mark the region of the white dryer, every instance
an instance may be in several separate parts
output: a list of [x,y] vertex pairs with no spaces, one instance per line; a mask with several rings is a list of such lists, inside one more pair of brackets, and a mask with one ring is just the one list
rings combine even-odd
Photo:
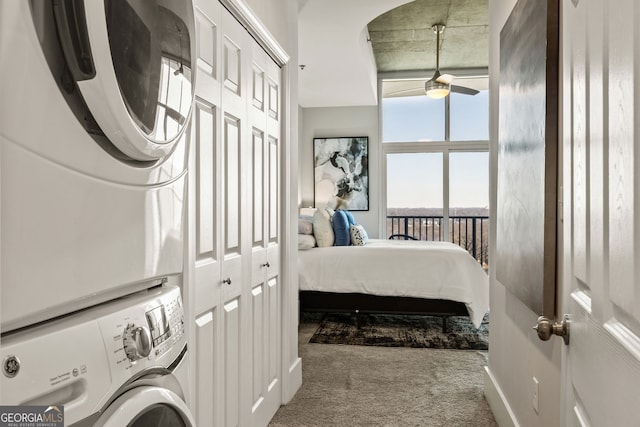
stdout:
[[188,382],[186,338],[180,292],[176,286],[152,288],[112,302],[27,329],[3,335],[0,353],[3,374],[0,378],[0,405],[55,406],[63,411],[65,426],[139,427],[144,426],[191,427],[196,424],[187,404]]
[[192,0],[36,0],[0,2],[0,105],[0,197],[1,331],[7,332],[115,298],[154,285],[159,277],[179,274],[182,268],[187,149],[194,90],[195,27]]

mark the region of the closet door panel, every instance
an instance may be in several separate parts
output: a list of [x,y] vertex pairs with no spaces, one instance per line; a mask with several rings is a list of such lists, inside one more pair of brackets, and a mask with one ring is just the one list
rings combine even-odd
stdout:
[[197,47],[198,54],[197,63],[197,68],[196,91],[201,97],[214,98],[219,99],[220,94],[219,69],[219,36],[220,8],[219,4],[212,2],[197,1],[195,12]]
[[225,113],[222,145],[223,153],[223,166],[222,164],[224,217],[223,224],[223,247],[222,280],[223,292],[225,301],[240,294],[242,277],[242,257],[241,238],[243,213],[241,207],[242,198],[241,187],[241,170],[243,162],[241,156],[241,119]]
[[195,152],[195,159],[190,177],[190,183],[195,189],[193,205],[193,220],[195,229],[194,244],[195,281],[194,290],[194,311],[200,313],[213,308],[217,303],[219,298],[218,294],[220,269],[220,251],[217,242],[218,234],[218,191],[215,173],[217,157],[215,152],[216,126],[216,118],[217,110],[215,106],[198,97],[196,98],[194,143],[192,148]]
[[245,29],[226,11],[222,18],[221,57],[221,104],[224,127],[219,144],[223,153],[221,170],[222,178],[223,206],[222,231],[223,258],[221,270],[222,294],[225,316],[224,328],[225,344],[223,370],[227,376],[225,383],[225,427],[238,423],[244,427],[249,420],[251,396],[250,382],[251,350],[250,318],[251,312],[251,219],[252,214],[249,203],[249,170],[252,166],[250,152],[251,131],[247,111],[251,96],[248,72],[251,66],[249,36]]
[[215,138],[215,107],[198,98],[196,104],[196,142],[195,146],[196,154],[196,160],[195,181],[197,198],[196,199],[196,261],[215,260],[217,256],[215,243],[217,234],[216,225],[216,215],[214,202],[216,195],[214,169],[215,156],[214,152],[215,148],[213,142]]
[[222,155],[221,173],[222,177],[222,202],[223,206],[222,231],[223,258],[221,275],[223,299],[226,303],[241,294],[243,277],[242,273],[244,252],[243,241],[247,211],[245,207],[246,180],[242,172],[248,165],[245,152],[246,126],[246,87],[243,72],[246,62],[245,38],[249,36],[244,29],[226,10],[222,17],[221,55],[221,104],[223,120],[223,127],[220,144]]
[[268,154],[268,184],[268,239],[270,244],[278,244],[279,236],[279,205],[280,201],[279,194],[279,175],[280,171],[279,162],[279,156],[278,141],[275,137],[271,136],[269,137]]
[[225,238],[224,242],[225,260],[228,256],[232,256],[240,253],[240,232],[241,228],[240,219],[240,200],[241,196],[240,191],[241,175],[240,177],[241,158],[241,154],[240,150],[241,144],[240,138],[241,134],[240,123],[240,119],[227,114],[224,116],[224,133],[223,137],[224,157],[224,190],[225,220]]
[[217,143],[220,139],[221,123],[220,37],[221,5],[217,2],[195,0],[195,9],[197,58],[196,100],[192,124],[193,128],[189,164],[188,228],[189,232],[186,267],[188,288],[188,307],[190,330],[189,353],[191,376],[191,396],[190,403],[198,425],[220,425],[220,418],[222,382],[220,364],[221,339],[220,302],[220,272],[222,261],[222,247],[220,243],[221,193],[219,174],[220,155]]
[[230,36],[226,34],[223,44],[223,62],[224,66],[223,71],[224,88],[238,96],[241,96],[242,85],[241,84],[241,75],[242,65],[241,60],[242,56],[241,52],[242,52],[241,48],[237,41]]
[[253,288],[251,293],[252,307],[252,366],[252,412],[257,409],[264,399],[265,381],[265,370],[266,366],[265,349],[266,340],[263,331],[266,311],[265,310],[265,284],[261,283]]
[[251,243],[252,281],[252,309],[251,313],[252,355],[252,396],[251,409],[253,426],[265,426],[275,413],[281,403],[280,364],[280,293],[278,284],[279,264],[279,182],[280,167],[278,143],[280,136],[278,83],[280,70],[259,46],[253,41],[252,48],[250,79],[252,99],[248,107],[248,117],[253,134],[251,152],[253,163],[250,180],[251,186],[252,221],[251,226],[253,234]]
[[252,224],[253,232],[252,247],[255,249],[263,248],[265,243],[265,217],[264,213],[265,201],[265,182],[264,178],[265,168],[265,140],[264,131],[254,125],[252,135],[252,193],[252,200],[253,204],[252,213]]
[[197,350],[194,355],[195,361],[195,368],[197,373],[196,390],[194,398],[196,410],[195,414],[198,425],[214,425],[217,397],[217,391],[215,386],[218,382],[215,367],[215,357],[218,351],[217,344],[217,336],[215,328],[215,314],[213,310],[202,313],[195,319],[196,339],[196,346]]
[[277,386],[279,381],[280,351],[280,294],[279,277],[276,276],[268,280],[268,314],[266,324],[268,328],[268,362],[267,373],[269,392]]
[[223,357],[224,387],[222,399],[223,403],[224,421],[224,425],[228,427],[240,426],[240,392],[241,370],[240,362],[241,322],[240,298],[236,298],[226,303],[223,308],[223,322],[224,338]]
[[265,117],[266,101],[266,85],[265,58],[260,48],[256,46],[254,41],[251,51],[251,58],[252,66],[249,71],[250,74],[248,80],[251,86],[251,99],[248,105],[248,117],[252,131],[251,150],[252,164],[250,180],[251,187],[252,221],[251,227],[253,232],[252,244],[252,284],[263,282],[267,259],[266,250],[266,220],[265,211],[267,200],[268,182],[265,178],[267,167],[267,125]]
[[281,198],[280,194],[281,158],[281,149],[280,145],[281,135],[280,108],[281,96],[279,83],[281,74],[280,70],[273,62],[269,61],[266,68],[267,72],[267,98],[266,121],[268,140],[266,158],[267,162],[266,169],[267,190],[266,213],[266,222],[269,253],[268,257],[270,262],[275,268],[271,273],[277,272],[279,268],[280,210]]

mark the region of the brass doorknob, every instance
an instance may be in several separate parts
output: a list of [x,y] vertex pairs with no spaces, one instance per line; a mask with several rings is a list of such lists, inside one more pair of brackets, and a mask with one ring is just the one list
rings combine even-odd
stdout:
[[554,322],[546,317],[542,316],[539,317],[537,323],[532,329],[536,330],[538,336],[541,340],[546,341],[550,339],[553,334],[562,337],[566,345],[569,345],[570,327],[570,321],[569,316],[565,314],[561,323]]

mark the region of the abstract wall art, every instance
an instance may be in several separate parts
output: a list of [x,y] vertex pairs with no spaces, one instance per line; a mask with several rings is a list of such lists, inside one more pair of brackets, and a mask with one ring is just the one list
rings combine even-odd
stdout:
[[314,138],[314,162],[315,206],[356,211],[369,211],[369,198],[368,189],[369,185],[368,168],[368,137],[340,137],[336,138]]
[[496,278],[514,295],[535,313],[553,318],[555,310],[557,193],[559,42],[559,2],[555,0],[519,0],[500,33],[500,64],[497,203],[496,220]]

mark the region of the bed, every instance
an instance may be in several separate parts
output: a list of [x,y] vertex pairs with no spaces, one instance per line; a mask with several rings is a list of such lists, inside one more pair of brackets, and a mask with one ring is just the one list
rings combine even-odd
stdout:
[[430,314],[445,317],[451,315],[468,315],[475,327],[479,327],[489,306],[489,285],[487,273],[464,249],[452,243],[424,241],[369,239],[365,246],[341,246],[319,247],[299,251],[300,311],[337,311]]

